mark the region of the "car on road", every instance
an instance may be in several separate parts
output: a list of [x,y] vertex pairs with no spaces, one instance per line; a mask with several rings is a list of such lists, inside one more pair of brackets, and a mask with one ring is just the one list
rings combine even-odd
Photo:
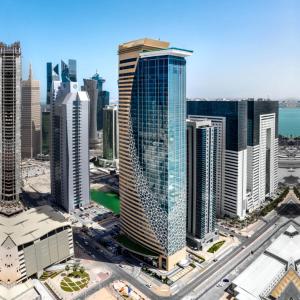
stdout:
[[150,283],[147,283],[146,286],[147,287],[150,289],[152,286]]
[[124,265],[120,264],[119,265],[120,268],[124,268]]

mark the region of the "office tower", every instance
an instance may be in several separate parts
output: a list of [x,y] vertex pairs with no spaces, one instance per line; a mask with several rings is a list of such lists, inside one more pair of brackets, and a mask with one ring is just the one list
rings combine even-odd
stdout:
[[158,266],[169,270],[179,261],[185,257],[186,231],[186,130],[185,117],[186,79],[185,58],[192,52],[169,47],[169,43],[157,40],[142,39],[119,45],[119,125],[120,129],[119,144],[121,215],[121,221],[122,231],[132,240],[152,251],[157,259]]
[[211,120],[197,119],[187,119],[187,239],[191,244],[199,249],[206,243],[213,241],[217,238],[217,232],[215,231],[216,219],[216,170],[217,136],[217,128],[212,126]]
[[106,105],[109,105],[109,92],[103,90],[103,85],[105,81],[105,79],[103,79],[96,71],[96,74],[91,78],[94,80],[96,80],[97,84],[98,95],[97,106],[97,131],[99,131],[103,129],[103,110]]
[[43,108],[42,111],[41,116],[42,114],[42,148],[41,150],[43,155],[48,155],[50,150],[49,151],[50,135],[50,107],[49,109],[45,108]]
[[21,174],[20,170],[21,162],[21,148],[20,125],[21,118],[20,111],[21,89],[21,51],[20,44],[17,42],[11,45],[0,43],[0,107],[1,111],[0,116],[1,131],[0,146],[1,159],[0,160],[0,212],[8,215],[13,214],[22,209],[19,200]]
[[218,141],[219,147],[223,145],[223,149],[219,150],[224,153],[224,166],[219,166],[217,161],[217,176],[222,176],[223,186],[222,185],[221,203],[218,204],[222,215],[244,218],[246,214],[247,202],[247,114],[247,101],[187,101],[187,114],[188,118],[197,116],[201,116],[212,120],[212,124],[217,127],[218,134],[221,139],[221,132],[225,127],[225,134],[222,141]]
[[51,99],[52,97],[51,92],[52,82],[54,81],[58,81],[59,79],[59,67],[58,63],[53,69],[51,61],[46,64],[47,72],[47,87],[46,85],[47,90],[46,105],[50,105]]
[[36,157],[41,151],[41,145],[40,141],[41,133],[41,121],[40,92],[40,85],[38,80],[33,79],[31,64],[29,70],[29,75],[28,80],[21,81],[21,152],[22,158],[31,158]]
[[89,133],[88,119],[89,117],[89,99],[87,93],[78,91],[78,84],[75,82],[64,82],[54,81],[52,85],[53,95],[51,106],[51,149],[50,153],[51,173],[51,191],[55,201],[69,212],[78,207],[83,206],[89,203]]
[[90,149],[95,149],[99,148],[99,140],[97,132],[97,108],[98,96],[97,81],[93,79],[83,79],[84,83],[82,90],[87,92],[89,96],[90,101],[89,120],[89,145]]
[[253,99],[248,101],[248,144],[247,148],[248,158],[248,189],[251,193],[251,197],[249,197],[247,209],[250,211],[260,207],[264,201],[266,196],[271,196],[276,192],[278,185],[278,101],[254,101]]
[[72,59],[69,59],[67,64],[63,61],[61,61],[61,78],[62,82],[69,82],[69,81],[73,82],[77,82],[77,67],[76,60]]
[[118,146],[119,148],[118,141],[119,137],[118,114],[118,109],[117,105],[107,105],[103,110],[103,157],[104,159],[113,160],[118,159]]

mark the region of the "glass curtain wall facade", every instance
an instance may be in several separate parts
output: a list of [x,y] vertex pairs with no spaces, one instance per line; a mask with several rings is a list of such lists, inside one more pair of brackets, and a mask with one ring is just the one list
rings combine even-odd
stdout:
[[[120,57],[119,91],[120,151],[121,219],[122,231],[139,243],[157,253],[159,267],[170,269],[179,261],[185,257],[186,231],[186,161],[185,88],[186,77],[185,72],[185,56],[190,55],[188,51],[181,50],[180,54],[168,48],[168,43],[154,40],[145,39],[127,43],[120,46],[119,50]],[[121,126],[126,117],[128,121],[128,129]],[[150,50],[150,52],[143,52],[143,50]],[[154,51],[162,48],[165,50]]]

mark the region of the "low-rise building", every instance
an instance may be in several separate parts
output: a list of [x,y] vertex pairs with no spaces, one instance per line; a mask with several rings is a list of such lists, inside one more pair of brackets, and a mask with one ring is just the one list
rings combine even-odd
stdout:
[[74,255],[74,248],[71,224],[65,219],[63,215],[48,205],[30,209],[10,217],[0,215],[0,283],[7,285],[23,282],[30,277],[41,275],[44,269],[53,264],[67,260]]

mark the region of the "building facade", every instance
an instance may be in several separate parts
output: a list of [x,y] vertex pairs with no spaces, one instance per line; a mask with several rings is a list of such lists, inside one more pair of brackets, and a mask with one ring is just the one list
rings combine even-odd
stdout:
[[0,144],[0,151],[1,155],[0,164],[0,212],[8,215],[13,214],[21,209],[21,205],[19,201],[19,197],[21,185],[21,173],[20,169],[21,163],[21,139],[20,132],[21,114],[20,110],[21,104],[21,51],[20,44],[17,42],[11,45],[0,43],[0,107],[1,111],[0,116],[1,131]]
[[[187,101],[187,117],[202,116],[213,121],[218,123],[219,133],[219,138],[218,145],[223,147],[223,154],[219,154],[224,157],[224,164],[217,167],[218,176],[221,176],[222,188],[222,194],[217,199],[221,200],[217,206],[220,208],[221,215],[227,215],[231,217],[236,217],[245,218],[248,198],[247,187],[247,101]],[[220,130],[224,130],[225,127],[225,136]],[[220,135],[223,134],[223,139]]]
[[118,113],[118,106],[116,105],[107,105],[103,110],[103,158],[109,160],[113,160],[118,159],[119,145],[119,136]]
[[28,80],[21,81],[21,154],[22,158],[36,158],[41,152],[41,117],[40,94],[40,85],[39,81],[33,79],[32,70],[30,64],[29,75]]
[[78,84],[75,82],[59,82],[55,81],[52,85],[53,91],[53,97],[51,107],[51,150],[50,154],[51,172],[51,193],[57,203],[69,212],[78,207],[83,206],[89,203],[89,122],[89,98],[87,93],[78,91]]
[[105,79],[100,76],[98,72],[96,72],[96,74],[91,78],[97,82],[97,90],[98,94],[97,103],[97,131],[101,131],[103,128],[103,110],[106,105],[110,105],[109,104],[110,95],[108,91],[103,90],[103,85],[105,81]]
[[72,229],[70,223],[58,212],[50,206],[40,206],[42,207],[32,208],[15,215],[8,217],[0,215],[0,282],[8,286],[23,282],[33,276],[40,276],[46,268],[54,264],[65,261],[74,255],[74,250]]
[[217,128],[215,128],[210,120],[200,119],[187,119],[187,241],[193,246],[199,249],[206,243],[212,242],[218,237],[216,229],[216,180],[217,146]]
[[46,105],[48,105],[49,106],[51,101],[52,95],[51,96],[52,90],[52,82],[54,81],[58,81],[60,80],[59,73],[59,66],[58,64],[53,67],[51,62],[49,62],[46,64],[47,76],[47,84],[46,88],[47,90],[46,101]]
[[251,197],[249,197],[247,208],[250,211],[259,208],[265,200],[265,196],[272,196],[276,191],[278,187],[278,102],[276,101],[261,100],[261,101],[248,100],[248,144],[247,148],[248,156],[248,189],[251,193]]
[[186,90],[185,59],[191,52],[183,50],[168,48],[169,43],[156,40],[144,39],[119,45],[119,119],[120,133],[119,150],[121,213],[121,221],[122,231],[133,240],[156,253],[158,266],[169,270],[179,261],[185,257],[186,229],[186,153],[185,94]]
[[89,125],[89,145],[90,149],[94,149],[99,148],[99,140],[97,130],[97,108],[98,96],[97,81],[93,79],[84,79],[84,86],[81,88],[88,93],[90,101]]

